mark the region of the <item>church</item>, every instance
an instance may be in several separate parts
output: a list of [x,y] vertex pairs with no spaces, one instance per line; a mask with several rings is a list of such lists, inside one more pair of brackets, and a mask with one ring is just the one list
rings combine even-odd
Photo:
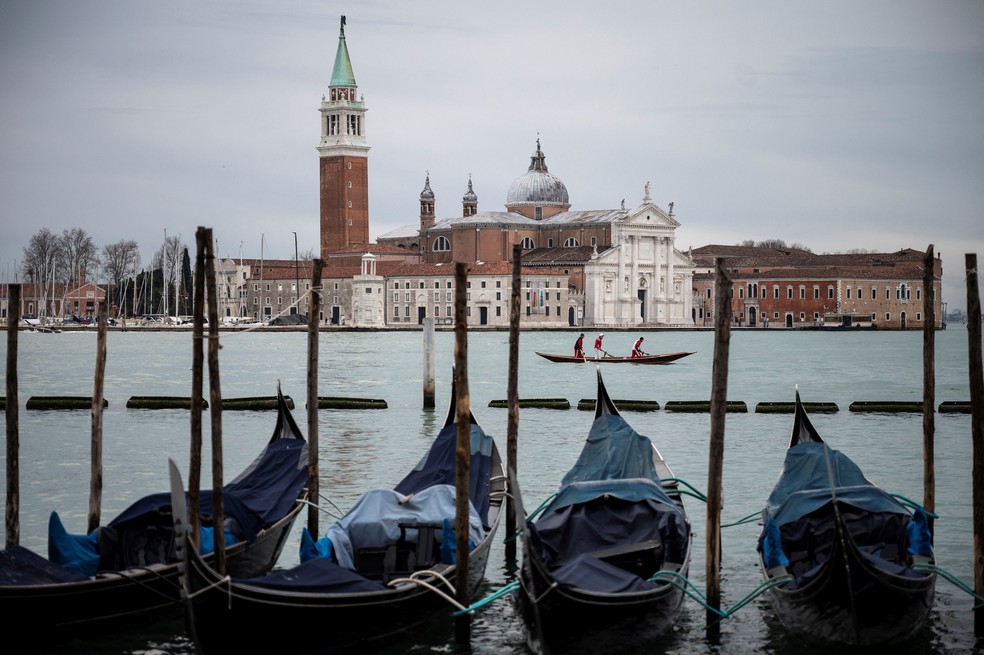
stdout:
[[[346,42],[344,16],[330,84],[321,102],[321,137],[318,145],[320,177],[320,247],[326,278],[338,292],[331,316],[347,316],[355,326],[415,322],[432,315],[441,322],[450,319],[445,301],[446,279],[455,262],[469,262],[474,273],[491,275],[481,283],[500,290],[507,279],[509,287],[514,244],[522,247],[523,325],[606,327],[693,325],[693,258],[675,247],[677,222],[671,202],[666,210],[653,202],[648,181],[638,203],[600,210],[573,210],[565,183],[548,170],[546,155],[538,138],[526,171],[517,177],[506,192],[502,210],[481,210],[470,178],[457,215],[438,218],[436,197],[428,174],[419,197],[419,220],[369,241],[368,143],[366,136],[366,104],[358,89]],[[502,291],[469,309],[469,324],[493,325],[509,319]]]

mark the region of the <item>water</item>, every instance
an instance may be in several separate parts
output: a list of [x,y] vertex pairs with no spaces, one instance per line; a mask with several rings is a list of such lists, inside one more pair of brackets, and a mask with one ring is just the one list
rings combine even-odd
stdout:
[[[811,417],[828,442],[852,457],[875,483],[918,502],[922,499],[922,415],[849,413],[849,403],[859,400],[922,400],[922,332],[788,332],[734,331],[730,345],[728,399],[745,401],[750,413],[726,415],[723,523],[760,511],[781,467],[792,416],[753,413],[757,402],[792,401],[796,384],[805,402],[836,402],[841,411]],[[346,395],[386,399],[386,410],[322,410],[319,415],[321,491],[344,510],[368,487],[394,485],[425,451],[446,414],[453,355],[453,332],[437,333],[437,412],[421,411],[422,336],[419,332],[330,332],[320,335],[319,395]],[[27,411],[23,404],[33,395],[92,395],[95,354],[95,331],[19,335],[21,544],[45,553],[48,514],[56,509],[70,531],[84,532],[88,502],[90,415],[88,411]],[[145,493],[167,489],[166,461],[173,458],[187,479],[189,412],[181,410],[127,410],[125,401],[133,395],[190,395],[192,349],[190,332],[141,332],[109,333],[105,389],[103,518],[108,519]],[[569,352],[577,335],[571,332],[523,332],[520,342],[520,397],[567,397],[572,410],[521,410],[518,467],[526,508],[532,509],[551,494],[580,451],[594,414],[574,409],[579,399],[595,397],[594,366],[549,363],[533,351]],[[936,414],[936,547],[939,564],[972,585],[971,457],[970,414]],[[297,404],[295,417],[306,433],[306,333],[223,333],[219,373],[223,397],[274,396],[278,378]],[[672,366],[602,366],[610,396],[616,399],[709,400],[714,333],[707,331],[644,331],[648,352],[695,351]],[[785,634],[762,596],[722,623],[719,644],[705,640],[705,610],[688,599],[675,629],[660,643],[637,653],[801,653],[801,646]],[[625,412],[626,420],[655,443],[675,475],[706,491],[710,415],[661,411],[645,413]],[[505,455],[507,410],[487,408],[490,400],[506,398],[508,332],[472,332],[469,336],[469,379],[473,413]],[[915,639],[892,653],[965,653],[975,649],[971,597],[940,579],[931,618]],[[732,606],[761,583],[755,550],[759,527],[753,523],[723,529],[722,606]],[[268,440],[276,417],[271,412],[225,412],[222,418],[226,481],[239,472]],[[529,653],[521,624],[508,597],[479,611],[472,622],[472,653]],[[71,652],[191,654],[193,650],[179,622],[71,645]],[[936,334],[936,401],[968,400],[967,332],[959,324]],[[690,578],[703,590],[706,509],[698,500],[687,503],[696,534]],[[391,652],[465,653],[455,642],[449,625]],[[501,532],[487,568],[488,593],[515,579],[515,565],[505,561]],[[605,340],[611,353],[628,353],[637,333],[610,333]],[[285,567],[298,563],[299,520],[279,563]],[[205,414],[206,458],[209,419]]]

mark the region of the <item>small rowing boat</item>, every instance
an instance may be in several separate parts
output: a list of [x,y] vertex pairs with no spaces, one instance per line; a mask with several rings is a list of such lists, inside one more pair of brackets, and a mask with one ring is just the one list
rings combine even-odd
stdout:
[[624,357],[608,355],[597,359],[589,357],[578,357],[571,355],[565,355],[536,352],[536,354],[553,362],[560,363],[621,363],[661,365],[673,362],[695,353],[689,352],[678,352],[658,354],[647,354],[640,357]]

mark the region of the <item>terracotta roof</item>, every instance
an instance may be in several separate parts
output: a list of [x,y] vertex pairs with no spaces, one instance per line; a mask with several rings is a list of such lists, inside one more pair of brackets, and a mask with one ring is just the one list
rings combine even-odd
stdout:
[[[527,264],[534,265],[560,265],[565,264],[582,265],[591,259],[594,250],[594,246],[579,246],[575,247],[537,248],[522,253],[522,261]],[[603,251],[608,249],[604,247]]]
[[[419,264],[405,264],[389,273],[386,277],[442,276],[454,276],[456,268],[454,263],[423,263]],[[469,275],[512,275],[513,265],[509,262],[500,261],[496,262],[469,262]],[[533,276],[564,274],[538,268],[534,269],[521,267],[521,275]]]

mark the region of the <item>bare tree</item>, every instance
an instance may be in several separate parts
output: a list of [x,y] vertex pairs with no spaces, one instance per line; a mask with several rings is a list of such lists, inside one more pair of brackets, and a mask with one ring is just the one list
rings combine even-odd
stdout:
[[23,277],[37,285],[39,299],[38,316],[51,315],[50,299],[54,297],[54,287],[58,265],[63,256],[61,240],[47,228],[43,228],[32,236],[28,245],[23,252]]
[[790,245],[790,248],[812,253],[813,251],[811,248],[803,244],[797,242]]
[[756,245],[763,248],[786,249],[788,247],[785,241],[781,239],[769,239],[758,242]]
[[98,263],[97,249],[88,233],[81,228],[74,228],[70,230],[64,230],[61,238],[62,254],[66,271],[65,278],[71,288],[76,288],[95,270]]
[[104,246],[102,250],[102,268],[103,274],[112,284],[117,293],[117,305],[121,313],[124,309],[124,300],[126,292],[126,284],[131,278],[135,278],[140,262],[139,248],[137,242],[132,240],[121,240],[115,243]]
[[[169,307],[170,301],[174,299],[174,285],[178,279],[181,257],[182,246],[180,236],[166,237],[161,249],[154,254],[152,268],[162,270],[163,284],[163,290],[161,294],[161,308]],[[177,311],[177,307],[172,309],[168,308],[167,313]]]

